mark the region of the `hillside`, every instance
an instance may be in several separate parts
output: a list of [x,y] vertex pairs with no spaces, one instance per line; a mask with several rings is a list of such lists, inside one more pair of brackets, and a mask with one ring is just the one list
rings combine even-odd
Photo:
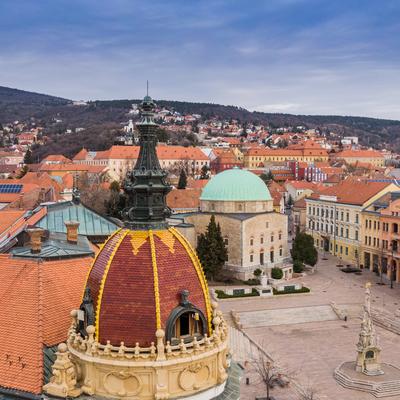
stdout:
[[[46,148],[40,148],[40,156],[56,152],[61,152],[68,156],[73,155],[75,151],[84,145],[95,150],[105,149],[111,143],[121,127],[130,117],[128,113],[132,103],[139,103],[139,99],[127,100],[93,101],[84,106],[74,106],[71,101],[66,99],[4,87],[0,87],[0,123],[4,124],[17,120],[25,122],[33,122],[45,128],[45,133],[52,139]],[[363,144],[380,148],[387,147],[400,151],[400,121],[348,116],[318,115],[300,115],[254,112],[235,106],[227,106],[209,103],[195,103],[175,101],[157,100],[158,104],[175,110],[182,113],[192,113],[199,114],[206,118],[215,117],[226,120],[235,119],[243,123],[257,123],[267,125],[271,127],[296,126],[302,125],[311,128],[317,128],[348,136],[358,136]],[[83,133],[64,135],[65,129],[73,129],[79,127],[87,128]]]

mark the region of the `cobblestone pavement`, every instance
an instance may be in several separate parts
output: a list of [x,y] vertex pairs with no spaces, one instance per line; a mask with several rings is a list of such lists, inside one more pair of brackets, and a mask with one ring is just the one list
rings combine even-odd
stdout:
[[[318,264],[316,273],[299,279],[312,290],[310,294],[289,295],[281,297],[236,299],[220,301],[220,307],[226,313],[233,309],[241,314],[248,311],[298,308],[300,313],[301,308],[326,305],[333,301],[348,311],[349,318],[347,322],[340,320],[326,320],[311,322],[263,326],[257,321],[253,324],[248,324],[245,330],[251,337],[265,348],[278,363],[296,375],[296,379],[301,385],[316,387],[320,400],[373,400],[373,396],[369,394],[342,388],[333,378],[333,371],[342,361],[351,361],[355,359],[355,347],[358,337],[361,320],[359,316],[364,298],[365,283],[369,281],[373,283],[372,290],[372,307],[383,308],[393,312],[400,307],[400,287],[396,283],[393,290],[387,285],[381,286],[377,284],[380,280],[374,273],[365,270],[361,276],[343,273],[336,266],[336,259],[329,255],[327,260],[321,260]],[[378,327],[376,327],[382,349],[382,361],[400,366],[400,336]],[[265,390],[252,370],[246,370],[241,383],[241,400],[253,400],[257,396],[265,395]],[[294,400],[299,398],[292,386],[288,389],[274,389],[272,395],[278,400]],[[246,385],[246,377],[250,377],[250,385]],[[390,400],[400,400],[398,396],[389,398]]]

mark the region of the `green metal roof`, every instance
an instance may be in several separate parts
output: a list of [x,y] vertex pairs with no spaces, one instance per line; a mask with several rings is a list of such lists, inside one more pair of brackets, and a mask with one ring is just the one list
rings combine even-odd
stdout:
[[49,230],[51,232],[61,232],[66,233],[65,221],[69,221],[74,220],[80,223],[78,230],[79,235],[92,236],[108,236],[115,231],[118,227],[116,224],[93,211],[81,204],[77,204],[71,201],[64,202],[47,205],[47,215],[39,221],[36,225],[38,227]]
[[71,243],[67,241],[67,234],[52,232],[47,240],[42,242],[41,251],[37,253],[32,253],[30,245],[23,247],[14,247],[10,252],[16,257],[47,259],[45,260],[68,258],[88,256],[93,256],[94,254],[93,250],[91,249],[89,241],[85,235],[78,235],[78,239],[77,243]]
[[268,189],[264,182],[255,174],[246,170],[235,168],[223,171],[211,179],[204,188],[200,200],[217,201],[268,201],[272,199]]

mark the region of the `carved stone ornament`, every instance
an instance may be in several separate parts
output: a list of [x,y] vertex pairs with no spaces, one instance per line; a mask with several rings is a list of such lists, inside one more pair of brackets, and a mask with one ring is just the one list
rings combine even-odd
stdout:
[[186,391],[199,389],[207,384],[210,376],[210,370],[209,366],[205,365],[202,363],[198,363],[189,366],[182,371],[179,376],[179,384],[182,389]]
[[108,393],[112,395],[121,397],[132,396],[139,394],[142,389],[142,383],[140,378],[134,374],[127,370],[119,371],[120,372],[114,371],[109,373],[104,376],[103,383],[105,389]]

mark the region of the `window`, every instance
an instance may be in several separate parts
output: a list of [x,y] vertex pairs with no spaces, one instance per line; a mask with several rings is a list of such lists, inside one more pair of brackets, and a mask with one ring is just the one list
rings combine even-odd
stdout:
[[355,240],[358,240],[359,238],[359,233],[357,229],[355,232]]
[[269,222],[266,222],[266,227],[268,230],[269,226]]
[[270,260],[272,264],[274,261],[274,250],[271,250],[270,253]]
[[346,228],[346,238],[349,238],[349,230],[350,229]]
[[279,233],[278,238],[280,241],[282,238],[282,233]]
[[341,221],[345,220],[344,219],[344,213],[342,210],[341,215]]
[[283,254],[283,250],[281,246],[279,249],[279,255],[281,258]]
[[224,241],[225,246],[228,246],[229,242],[228,238],[226,237],[225,236]]
[[345,255],[348,255],[348,247],[345,247]]
[[349,212],[347,212],[346,215],[346,221],[349,222]]
[[340,229],[340,236],[343,237],[343,231],[344,231],[342,226]]
[[254,239],[252,238],[250,238],[250,246],[253,246],[254,242]]
[[359,216],[357,213],[355,216],[355,223],[358,224],[359,222]]
[[252,263],[254,258],[252,253],[251,255],[250,253],[250,262]]
[[271,237],[271,242],[275,241],[274,240],[274,235],[272,232]]

